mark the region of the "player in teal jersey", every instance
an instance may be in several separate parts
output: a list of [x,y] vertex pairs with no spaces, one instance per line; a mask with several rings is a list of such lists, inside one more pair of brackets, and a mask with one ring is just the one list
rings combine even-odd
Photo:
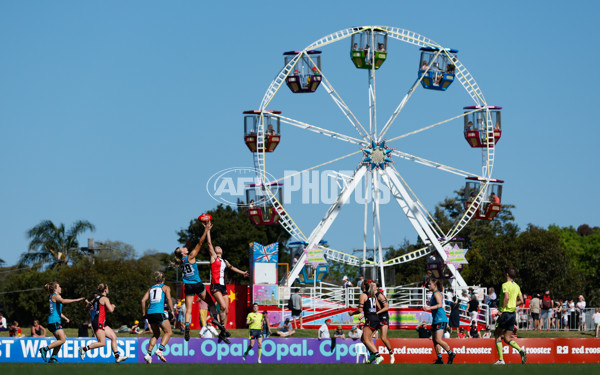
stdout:
[[48,363],[57,363],[58,361],[56,357],[61,347],[66,342],[66,337],[61,323],[63,318],[68,324],[69,320],[62,312],[62,305],[75,302],[84,301],[83,297],[76,299],[65,299],[61,297],[62,290],[60,286],[57,282],[52,282],[44,285],[44,289],[50,294],[49,301],[50,314],[49,314],[47,328],[55,335],[56,341],[45,347],[40,348],[39,352],[43,360],[46,361],[47,353],[52,349],[51,357],[48,361]]
[[[171,296],[170,286],[164,285],[165,277],[161,271],[155,271],[154,276],[155,284],[146,292],[141,301],[142,311],[142,316],[147,319],[151,326],[153,335],[148,345],[144,358],[147,363],[152,363],[151,353],[160,335],[161,328],[164,333],[163,337],[155,353],[162,362],[166,362],[163,352],[168,342],[172,335],[171,325],[168,319],[168,313],[164,311],[166,300],[170,313],[174,315],[174,311]],[[149,299],[150,303],[146,314],[146,303]]]
[[[179,266],[183,273],[183,278],[186,310],[184,336],[185,340],[189,342],[190,334],[190,327],[193,301],[196,295],[203,299],[207,304],[212,315],[215,315],[216,311],[215,304],[212,298],[208,293],[199,275],[198,267],[196,261],[196,257],[206,237],[208,232],[213,227],[210,221],[207,223],[202,223],[204,227],[204,232],[199,241],[192,236],[185,247],[177,247],[174,252],[175,256],[175,265]],[[216,317],[213,316],[213,324],[217,325],[221,331],[219,338],[229,344],[231,342],[226,338],[230,336],[223,325],[218,322]],[[191,252],[188,248],[192,248]]]
[[432,315],[431,331],[433,344],[436,351],[437,357],[435,364],[443,364],[442,356],[440,347],[444,349],[448,354],[448,364],[452,364],[456,355],[445,341],[443,341],[442,337],[448,323],[448,318],[444,310],[443,293],[443,289],[444,289],[442,280],[438,280],[430,279],[428,283],[429,288],[432,292],[432,295],[429,304],[422,308],[426,311],[430,311]]

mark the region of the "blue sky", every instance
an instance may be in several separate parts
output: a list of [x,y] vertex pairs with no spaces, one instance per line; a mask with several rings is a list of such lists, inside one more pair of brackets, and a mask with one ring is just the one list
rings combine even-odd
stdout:
[[[24,232],[44,219],[68,225],[81,218],[96,224],[95,240],[119,240],[133,245],[139,254],[149,249],[169,252],[177,245],[175,232],[203,212],[216,206],[205,187],[210,176],[229,167],[253,166],[252,158],[242,141],[242,111],[257,108],[268,85],[283,65],[283,51],[301,49],[328,33],[358,25],[384,25],[409,29],[459,51],[459,59],[475,77],[490,105],[503,106],[503,136],[497,148],[494,177],[505,180],[503,202],[514,204],[517,224],[576,226],[585,223],[598,227],[598,202],[593,198],[600,183],[597,171],[599,129],[595,111],[599,97],[592,67],[599,59],[596,19],[600,5],[589,0],[585,6],[556,1],[532,2],[505,1],[501,3],[466,1],[449,8],[447,1],[412,2],[384,1],[368,5],[363,1],[324,2],[318,6],[274,1],[209,3],[194,1],[16,2],[0,1],[0,258],[13,265],[29,245]],[[279,151],[272,161],[274,175],[286,169],[297,170],[355,151],[356,147],[285,129]],[[389,46],[390,57],[378,74],[380,110],[389,113],[415,80],[419,49],[397,42]],[[402,134],[401,125],[418,127],[459,114],[472,102],[457,83],[444,94],[418,90],[392,135]],[[481,155],[467,146],[459,125],[392,146],[443,162],[454,161],[475,172]],[[352,68],[347,54],[350,42],[344,41],[323,50],[323,70],[355,111],[366,115],[366,73]],[[276,96],[271,107],[297,119],[336,128],[340,116],[323,90],[308,96],[294,95],[285,89]],[[397,162],[396,166],[430,209],[464,182]],[[332,247],[347,251],[362,246],[362,236],[353,239],[347,232],[363,225],[359,206],[348,208],[326,236]],[[392,202],[383,215],[383,244],[392,245],[417,238]],[[303,205],[294,201],[289,211],[307,235],[327,210],[327,205]],[[349,159],[331,169],[354,169],[359,159]]]

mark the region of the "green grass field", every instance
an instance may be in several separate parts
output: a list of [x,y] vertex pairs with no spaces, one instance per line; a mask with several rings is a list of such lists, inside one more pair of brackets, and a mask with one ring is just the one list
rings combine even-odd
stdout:
[[427,374],[440,371],[445,374],[477,375],[484,374],[521,375],[577,374],[600,374],[600,364],[538,364],[532,365],[510,364],[503,366],[497,366],[485,364],[457,364],[441,368],[431,364],[405,364],[383,365],[323,364],[290,365],[286,364],[155,364],[150,365],[142,364],[124,364],[61,364],[54,365],[44,364],[0,364],[0,372],[4,375],[22,375],[26,374],[47,375],[77,374],[84,371],[89,375],[97,374],[108,375],[125,373],[129,375],[149,375],[171,373],[179,375],[196,375],[200,373],[207,374],[221,373],[229,375],[243,374],[248,375],[282,374],[286,373],[292,375],[318,375],[324,372],[344,373],[354,375],[370,375],[389,374],[394,372],[414,375]]

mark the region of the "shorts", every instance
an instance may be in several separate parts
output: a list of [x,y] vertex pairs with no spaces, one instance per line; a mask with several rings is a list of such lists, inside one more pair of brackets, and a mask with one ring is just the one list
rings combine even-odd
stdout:
[[541,316],[542,320],[543,319],[551,318],[552,317],[551,310],[549,309],[542,309]]
[[380,328],[382,324],[380,320],[372,321],[374,320],[366,320],[364,325],[370,328],[374,331],[378,330]]
[[61,323],[48,323],[47,327],[50,332],[53,333],[54,333],[59,330],[62,330],[63,328]]
[[299,318],[302,314],[302,310],[298,309],[299,310],[293,309],[291,311],[291,315],[294,319],[294,317],[298,317]]
[[185,296],[192,296],[196,295],[200,296],[206,289],[203,283],[196,283],[194,284],[184,284],[185,286]]
[[386,325],[390,326],[389,325],[389,314],[385,313],[385,314],[380,315],[380,324],[381,326]]
[[221,293],[221,294],[225,296],[228,295],[227,290],[225,285],[221,284],[211,284],[210,289],[211,294],[213,294],[214,295],[217,291]]
[[168,320],[167,315],[166,313],[153,313],[151,314],[147,314],[146,316],[146,320],[147,318],[149,324],[162,325],[163,321]]
[[433,324],[432,323],[430,331],[433,337],[434,334],[435,335],[436,332],[440,330],[445,331],[447,326],[448,322],[441,322]]
[[532,319],[535,320],[539,320],[540,314],[538,313],[531,313]]
[[104,330],[105,325],[105,321],[104,323],[100,323],[96,320],[92,321],[92,327],[94,332],[95,332],[99,330]]
[[260,329],[250,329],[249,335],[249,339],[258,339],[262,337],[262,330]]
[[503,329],[508,331],[512,331],[514,327],[516,316],[515,312],[503,312],[498,319],[496,323],[496,329]]

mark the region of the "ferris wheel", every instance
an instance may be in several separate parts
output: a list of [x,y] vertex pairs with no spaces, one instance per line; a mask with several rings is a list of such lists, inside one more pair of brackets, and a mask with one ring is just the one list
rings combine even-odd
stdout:
[[[457,57],[457,50],[445,47],[426,37],[404,29],[385,26],[360,26],[338,31],[315,41],[302,50],[284,53],[284,66],[269,86],[261,101],[259,109],[245,112],[245,141],[253,155],[260,183],[252,185],[248,197],[250,218],[257,224],[281,224],[296,240],[305,242],[308,248],[318,247],[354,191],[359,187],[370,192],[371,202],[364,201],[363,258],[327,247],[322,248],[327,259],[357,266],[368,264],[380,270],[382,284],[384,267],[396,265],[429,255],[447,264],[448,256],[444,246],[452,240],[471,219],[492,220],[501,207],[502,180],[492,179],[496,145],[502,134],[500,112],[502,108],[488,105],[476,81]],[[315,228],[306,233],[294,222],[293,215],[282,203],[282,180],[271,180],[270,158],[284,142],[286,126],[317,134],[330,142],[344,142],[352,145],[355,152],[322,162],[305,170],[319,168],[342,159],[351,165],[353,174],[339,177],[344,180],[339,194]],[[432,168],[439,173],[457,178],[465,183],[464,211],[449,230],[443,230],[408,183],[396,162],[401,160],[425,168]],[[426,132],[433,133],[440,127],[457,125],[470,147],[481,152],[481,163],[475,171],[472,166],[457,166],[416,155],[395,147],[395,142]],[[368,118],[360,119],[358,108],[353,110],[328,78],[328,70],[321,68],[322,49],[336,43],[347,43],[349,56],[342,60],[367,73],[365,88],[368,94]],[[433,90],[445,95],[462,89],[472,101],[459,109],[450,117],[441,118],[418,129],[398,134],[397,120],[417,90]],[[377,72],[386,68],[385,61],[394,58],[396,42],[419,47],[414,82],[409,82],[407,91],[398,95],[396,108],[390,113],[378,113],[377,86],[386,84],[385,80],[377,81]],[[423,248],[393,259],[383,260],[381,233],[380,199],[382,187],[388,189],[398,211],[404,214],[425,245]],[[286,116],[286,108],[270,108],[274,98],[284,92],[288,95],[288,88],[292,93],[309,95],[323,89],[347,125],[345,133],[322,124],[314,124]],[[448,263],[445,268],[459,286],[467,285],[454,264]],[[288,276],[288,286],[297,278],[307,256],[303,254]],[[373,248],[379,254],[372,259],[366,257],[367,239],[373,239]]]

